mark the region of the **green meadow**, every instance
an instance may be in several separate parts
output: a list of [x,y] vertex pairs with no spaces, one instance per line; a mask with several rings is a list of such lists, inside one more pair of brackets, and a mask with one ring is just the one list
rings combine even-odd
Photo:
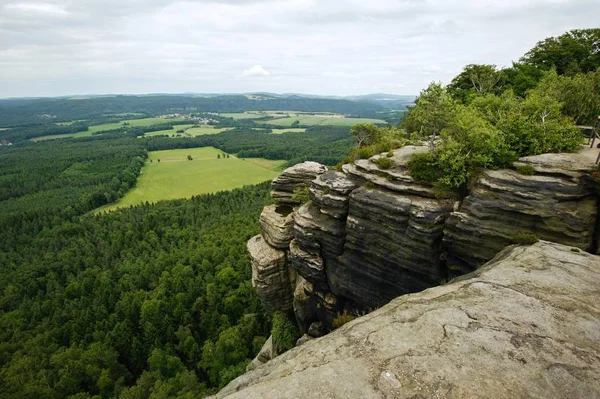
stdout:
[[359,123],[388,124],[383,120],[378,119],[360,118],[330,117],[325,116],[305,115],[298,115],[293,117],[280,118],[267,121],[265,123],[282,126],[291,126],[295,121],[299,121],[300,124],[309,126],[318,125],[345,126],[350,126]]
[[286,129],[272,129],[272,133],[275,134],[294,133],[302,133],[306,131],[306,128],[290,128]]
[[[285,161],[273,161],[249,159],[243,160],[230,155],[230,158],[223,158],[223,152],[212,147],[197,148],[159,151],[150,152],[149,157],[144,166],[138,179],[136,187],[129,191],[119,202],[98,209],[93,213],[98,213],[139,204],[147,201],[151,203],[163,200],[182,198],[188,198],[195,195],[228,190],[273,179],[280,173],[276,171]],[[192,161],[188,160],[188,155],[192,156]],[[217,155],[221,156],[220,160]]]

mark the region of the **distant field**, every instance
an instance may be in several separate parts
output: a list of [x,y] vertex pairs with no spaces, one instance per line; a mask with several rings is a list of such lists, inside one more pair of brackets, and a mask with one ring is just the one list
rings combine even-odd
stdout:
[[[154,117],[155,118],[130,119],[121,121],[121,122],[96,125],[90,126],[87,131],[82,132],[38,137],[31,140],[35,141],[39,141],[51,139],[56,139],[70,137],[75,138],[92,136],[92,133],[117,129],[123,126],[123,123],[127,122],[131,127],[146,126],[171,122],[180,121],[184,119],[178,118],[167,119]],[[63,124],[73,123],[71,122],[63,122]]]
[[291,126],[296,121],[303,125],[321,125],[344,126],[351,126],[358,123],[363,123],[386,124],[384,120],[377,119],[359,118],[329,117],[306,115],[308,116],[298,115],[298,116],[286,118],[282,118],[266,121],[266,123],[275,125],[286,126]]
[[197,127],[186,130],[185,135],[189,137],[193,137],[203,135],[211,135],[220,133],[224,131],[234,129],[232,128],[216,128],[212,126],[208,125],[207,126]]
[[269,160],[261,158],[246,158],[242,161],[255,165],[260,166],[260,167],[274,171],[283,171],[283,165],[287,162],[283,160]]
[[306,130],[306,128],[289,128],[287,129],[272,129],[272,133],[275,134],[294,133],[298,133],[305,132]]
[[262,114],[257,113],[259,112],[253,111],[249,111],[251,112],[235,113],[220,113],[219,115],[223,117],[226,117],[236,119],[254,119],[261,118],[268,115]]
[[[281,165],[285,161],[249,160],[242,160],[234,157],[217,159],[217,155],[224,152],[211,147],[199,148],[171,150],[150,152],[148,160],[144,166],[135,188],[126,194],[119,202],[98,209],[94,213],[113,210],[119,208],[139,204],[146,201],[151,202],[180,198],[187,198],[195,195],[220,191],[228,190],[273,179],[279,174],[273,170]],[[186,160],[188,155],[192,155],[193,161]]]
[[159,131],[151,132],[144,134],[144,136],[151,136],[168,135],[170,136],[174,134],[177,136],[184,136],[181,134],[177,134],[176,132],[183,129],[184,130],[189,128],[193,126],[193,124],[188,124],[190,125],[174,125],[172,129]]

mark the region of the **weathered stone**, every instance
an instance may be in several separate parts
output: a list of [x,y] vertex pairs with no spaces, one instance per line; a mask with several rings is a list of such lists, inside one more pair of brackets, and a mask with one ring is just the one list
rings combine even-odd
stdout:
[[306,332],[313,321],[317,320],[317,313],[316,300],[312,294],[314,290],[312,284],[304,279],[302,276],[298,276],[296,282],[296,287],[294,292],[293,305],[294,313],[299,326],[302,333]]
[[349,195],[357,186],[354,181],[348,178],[346,174],[335,171],[328,171],[321,175],[312,181],[309,191],[309,195],[311,199],[319,208],[321,212],[336,218],[343,218],[347,216],[348,210]]
[[359,181],[368,182],[373,185],[378,187],[387,189],[397,193],[420,196],[424,197],[435,198],[431,185],[417,182],[410,176],[407,164],[410,157],[414,154],[429,151],[429,147],[425,146],[406,146],[393,151],[393,156],[389,158],[393,165],[390,169],[381,169],[377,164],[377,160],[388,155],[384,154],[377,155],[369,159],[361,159],[349,164],[343,166],[343,171]]
[[312,337],[306,334],[305,334],[297,340],[296,345],[296,346],[300,346],[307,342],[308,342],[314,339],[314,337]]
[[278,207],[275,205],[265,206],[262,213],[261,213],[259,221],[263,238],[273,247],[280,249],[287,249],[288,246],[293,237],[293,229],[294,221],[291,209]]
[[258,354],[246,368],[246,373],[253,370],[267,362],[273,359],[275,353],[272,338],[270,335],[268,339],[265,343]]
[[260,234],[250,239],[247,244],[247,248],[251,258],[252,270],[252,282],[257,294],[266,310],[270,313],[280,310],[284,312],[291,311],[293,302],[293,290],[295,283],[295,269],[287,267],[285,252],[271,247],[266,242]]
[[326,329],[322,322],[312,322],[310,326],[307,333],[309,336],[317,338],[323,336],[327,333]]
[[439,283],[446,276],[440,265],[441,243],[444,223],[451,211],[453,203],[415,196],[402,195],[379,189],[368,189],[364,187],[354,191],[351,195],[350,206],[350,213],[347,220],[347,233],[344,252],[339,261],[326,262],[326,272],[330,288],[336,295],[345,297],[360,305],[367,307],[377,307],[402,294],[419,291]]
[[299,189],[307,188],[314,179],[319,175],[327,171],[325,166],[315,162],[303,162],[287,169],[283,171],[280,176],[273,180],[272,185],[272,190],[271,195],[276,204],[280,205],[295,206],[301,204],[297,201],[292,199],[294,192]]
[[289,260],[290,264],[298,273],[300,275],[311,283],[323,288],[327,288],[327,280],[325,274],[323,260],[319,254],[305,251],[301,249],[295,239],[290,243],[289,250]]
[[320,253],[323,258],[340,256],[343,251],[343,247],[345,238],[345,222],[327,215],[320,212],[318,207],[312,203],[308,203],[299,208],[295,214],[294,237],[298,245],[305,251],[316,253]]
[[324,338],[313,340],[289,351],[250,373],[238,377],[218,394],[218,398],[310,398],[314,397],[361,398],[486,398],[504,399],[525,398],[562,398],[585,399],[598,397],[600,389],[600,314],[597,295],[600,290],[600,258],[583,252],[573,252],[571,247],[544,242],[528,247],[513,247],[499,254],[492,262],[460,280],[415,294],[401,296],[385,306],[334,331]]
[[515,165],[531,165],[535,171],[535,175],[524,175],[512,170],[486,171],[471,192],[464,200],[458,212],[454,212],[448,219],[444,233],[444,246],[448,252],[448,266],[452,272],[459,274],[472,270],[492,258],[505,246],[514,243],[518,235],[529,234],[541,239],[556,242],[590,251],[594,245],[594,232],[597,214],[597,200],[584,181],[585,170],[591,170],[593,165],[577,154],[545,154],[543,155],[521,158]]

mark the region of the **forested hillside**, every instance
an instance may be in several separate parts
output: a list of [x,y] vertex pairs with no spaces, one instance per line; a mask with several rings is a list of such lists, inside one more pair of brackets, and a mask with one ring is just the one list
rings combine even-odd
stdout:
[[160,397],[196,397],[211,387],[221,386],[240,373],[264,342],[270,326],[251,287],[249,262],[244,250],[246,240],[258,232],[257,221],[261,209],[268,202],[268,183],[257,186],[211,195],[138,207],[97,217],[55,217],[44,225],[42,232],[32,231],[24,225],[21,231],[14,230],[9,234],[20,236],[17,244],[2,232],[3,249],[0,253],[0,365],[0,398],[64,398],[70,395],[131,398],[148,397],[151,392]]

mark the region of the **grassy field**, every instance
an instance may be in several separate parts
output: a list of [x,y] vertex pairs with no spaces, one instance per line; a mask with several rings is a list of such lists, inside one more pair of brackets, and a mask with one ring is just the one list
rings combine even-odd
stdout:
[[246,111],[248,112],[238,113],[220,113],[219,116],[231,118],[238,120],[239,119],[254,119],[261,118],[269,115],[262,113],[258,113],[258,111]]
[[273,171],[283,171],[283,165],[287,162],[283,160],[269,160],[261,158],[246,158],[242,161]]
[[217,128],[213,126],[207,125],[206,126],[196,127],[186,130],[185,135],[189,137],[193,137],[203,135],[211,135],[220,133],[224,131],[234,129],[232,128]]
[[272,133],[275,134],[294,133],[301,133],[306,131],[306,128],[290,128],[286,129],[272,129]]
[[176,133],[179,130],[184,130],[189,128],[193,126],[193,124],[189,124],[187,125],[174,125],[172,129],[145,133],[144,136],[151,136],[168,135],[170,136],[174,134],[177,136],[181,136]]
[[153,117],[154,118],[130,119],[124,120],[120,122],[103,124],[90,126],[87,131],[82,132],[65,134],[46,136],[38,137],[31,140],[35,141],[39,141],[51,139],[56,139],[70,137],[75,138],[91,136],[94,133],[111,130],[118,129],[123,126],[123,123],[127,123],[133,127],[146,126],[184,120],[179,118],[167,119],[163,118]]
[[[119,208],[139,204],[146,201],[151,202],[180,198],[188,198],[195,195],[227,190],[261,182],[275,178],[279,173],[273,170],[280,167],[284,161],[250,160],[244,160],[233,157],[217,159],[217,155],[224,152],[211,147],[197,148],[172,150],[149,152],[149,158],[143,168],[135,188],[127,193],[119,202],[97,209],[94,213],[109,211]],[[188,155],[192,155],[192,162],[187,159]]]
[[299,115],[294,117],[282,118],[266,121],[266,123],[275,125],[286,126],[291,126],[295,121],[299,121],[301,125],[309,125],[307,126],[320,125],[345,126],[351,126],[358,123],[363,123],[386,124],[384,120],[377,119],[359,118],[329,117],[309,115]]

